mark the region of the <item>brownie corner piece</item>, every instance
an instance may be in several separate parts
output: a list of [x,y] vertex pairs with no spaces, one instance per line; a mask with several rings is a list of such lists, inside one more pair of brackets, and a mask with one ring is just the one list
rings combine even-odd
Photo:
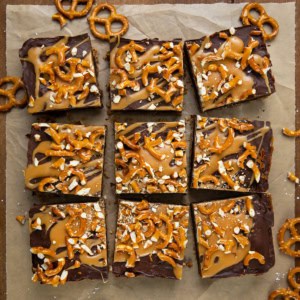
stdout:
[[19,55],[23,69],[23,79],[25,87],[29,96],[28,112],[32,114],[40,113],[50,111],[78,109],[79,108],[102,107],[101,94],[97,81],[97,68],[89,34],[84,34],[77,36],[61,36],[50,38],[34,38],[27,40],[19,51]]
[[192,204],[193,212],[194,230],[197,247],[197,255],[199,267],[199,272],[202,278],[220,278],[253,274],[258,275],[267,272],[275,263],[275,258],[272,234],[272,227],[274,224],[274,216],[270,194],[256,194],[237,198],[206,202]]
[[66,195],[78,198],[83,197],[93,198],[100,197],[102,191],[103,165],[105,144],[106,126],[89,126],[68,124],[46,123],[34,123],[29,137],[27,159],[28,159],[27,166],[25,170],[25,187],[30,190],[41,193],[46,193],[59,196]]
[[189,207],[180,205],[172,205],[157,203],[151,203],[145,200],[136,202],[120,200],[119,205],[114,254],[113,273],[117,276],[135,277],[141,275],[149,277],[159,277],[173,279],[182,279],[184,254],[187,243],[187,235],[189,216]]
[[106,226],[105,221],[105,210],[103,201],[93,203],[84,203],[52,205],[36,205],[31,208],[29,212],[30,248],[32,256],[32,268],[33,274],[32,281],[55,286],[64,284],[68,281],[79,281],[85,279],[107,280],[108,276],[107,253]]
[[192,175],[192,188],[199,189],[227,190],[245,192],[266,192],[269,186],[268,179],[271,166],[273,147],[273,133],[271,127],[270,122],[254,120],[231,118],[222,118],[206,117],[196,116],[195,122]]
[[190,40],[185,42],[185,50],[188,58],[190,71],[193,81],[193,83],[202,111],[206,111],[227,105],[252,100],[275,93],[275,81],[271,69],[272,64],[270,58],[267,48],[260,30],[254,26],[242,26],[244,27],[233,28],[215,33],[196,40]]
[[186,193],[187,187],[186,153],[187,145],[185,131],[185,120],[170,122],[142,122],[130,124],[126,123],[115,123],[115,168],[116,190],[116,194],[153,194],[160,193],[171,194]]
[[119,43],[111,44],[110,61],[110,97],[112,110],[144,110],[167,111],[183,111],[183,102],[184,86],[183,77],[184,73],[183,68],[183,40],[177,39],[170,41],[163,41],[156,39],[133,40],[125,39],[121,39]]

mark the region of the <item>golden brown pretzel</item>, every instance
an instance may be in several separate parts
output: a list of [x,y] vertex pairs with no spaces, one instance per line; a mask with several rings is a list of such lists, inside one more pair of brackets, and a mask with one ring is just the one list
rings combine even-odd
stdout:
[[[264,40],[270,40],[274,38],[278,33],[279,29],[279,25],[277,21],[273,18],[268,15],[262,5],[258,4],[260,3],[253,2],[246,5],[244,7],[242,11],[241,18],[243,25],[251,25],[249,24],[255,25],[259,27],[262,33]],[[272,33],[267,33],[263,26],[266,24],[270,25],[272,29]],[[257,19],[252,15],[250,14],[251,10],[256,10],[259,15],[258,19]]]
[[67,23],[67,21],[63,15],[59,13],[55,13],[57,14],[52,15],[52,20],[59,22],[59,23],[62,29]]
[[[24,88],[24,84],[20,78],[16,77],[7,76],[7,77],[0,78],[0,96],[2,96],[8,98],[7,102],[3,104],[0,104],[0,112],[3,112],[10,111],[12,107],[17,106],[15,107],[20,107],[22,108],[26,106],[28,99],[26,92],[22,99],[20,99],[20,100],[16,98],[16,94],[20,89]],[[5,89],[1,88],[4,84],[10,84],[10,83],[14,85],[10,88]]]
[[288,281],[290,286],[297,291],[300,291],[300,282],[297,282],[296,278],[294,278],[300,274],[300,267],[296,267],[291,269],[290,269],[288,273]]
[[[286,254],[291,256],[294,257],[300,257],[300,250],[293,250],[292,248],[296,243],[300,242],[300,236],[297,231],[296,226],[296,225],[300,223],[300,218],[294,218],[292,219],[287,219],[285,223],[283,224],[278,233],[277,240],[278,238],[279,249]],[[288,229],[290,232],[290,238],[286,240],[285,239],[285,234]]]
[[[287,288],[283,288],[275,290],[269,295],[268,300],[282,299],[287,300],[297,300],[299,299],[299,295],[298,293]],[[282,298],[279,298],[280,297]]]
[[[72,20],[75,18],[79,18],[84,16],[87,15],[91,8],[93,4],[94,0],[71,0],[71,4],[69,9],[65,9],[63,6],[63,0],[54,0],[55,5],[58,11],[64,16],[71,20]],[[86,3],[85,7],[82,10],[78,11],[77,10],[78,5],[84,3]]]
[[290,137],[296,137],[300,136],[300,130],[292,130],[287,128],[283,128],[283,134]]
[[[124,35],[127,31],[129,26],[128,21],[126,17],[117,13],[115,8],[113,5],[106,3],[100,3],[93,9],[90,17],[88,18],[90,26],[91,31],[94,36],[100,39],[109,41],[111,37],[116,37]],[[122,27],[119,31],[115,32],[112,31],[112,23],[114,22],[118,22],[122,23]],[[97,14],[102,10],[107,10],[111,13],[110,14],[107,18],[97,17]],[[96,27],[96,23],[104,25],[105,29],[105,34],[98,31]]]

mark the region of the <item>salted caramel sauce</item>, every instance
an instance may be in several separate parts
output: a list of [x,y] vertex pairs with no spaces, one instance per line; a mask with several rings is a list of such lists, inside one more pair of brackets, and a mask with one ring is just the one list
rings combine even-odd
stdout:
[[[126,243],[117,237],[129,234],[128,228],[137,222],[137,217],[139,214],[152,213],[159,217],[160,213],[168,217],[172,226],[172,232],[170,240],[167,246],[163,249],[158,249],[156,246],[162,242],[161,237],[156,241],[149,237],[142,240],[134,250],[136,254],[136,261],[140,261],[140,257],[150,256],[150,257],[160,251],[164,252],[164,250],[168,248],[170,243],[176,243],[174,239],[174,234],[177,235],[179,230],[184,230],[184,239],[180,242],[185,246],[179,252],[175,252],[178,254],[177,260],[182,261],[184,258],[184,252],[187,241],[187,228],[189,216],[188,209],[184,206],[149,203],[149,210],[138,211],[137,206],[139,202],[120,201],[117,225],[117,235],[115,241],[115,250],[119,244],[125,244],[133,246],[133,242],[130,238]],[[130,256],[126,253],[121,251],[114,251],[114,262],[126,262]],[[182,274],[182,265],[177,263],[173,269],[175,277],[181,280]],[[167,235],[168,231],[166,223],[162,221],[161,225],[155,227],[164,234]],[[184,210],[185,212],[180,219],[174,220],[175,212],[180,213]],[[142,228],[142,232],[146,232],[148,230],[148,226],[141,221]],[[126,208],[130,207],[130,212],[127,216]],[[152,244],[148,244],[150,240]]]
[[[30,63],[34,66],[36,80],[35,85],[34,106],[32,107],[28,106],[28,113],[37,113],[41,111],[53,110],[54,109],[56,110],[69,108],[70,105],[68,97],[63,97],[61,103],[58,103],[50,101],[50,96],[54,91],[49,90],[41,96],[39,96],[40,88],[40,79],[41,75],[40,68],[52,62],[55,64],[57,61],[57,55],[53,54],[48,57],[44,62],[40,59],[41,55],[51,48],[66,45],[68,42],[68,37],[64,37],[55,44],[48,47],[40,48],[42,47],[33,47],[28,50],[28,56],[25,58],[21,58],[21,60],[26,61]],[[89,69],[95,74],[95,70],[93,60],[92,53],[88,53],[84,59],[90,63]],[[56,76],[55,79],[59,86],[67,85],[71,85],[73,83],[67,83],[62,80],[59,76]],[[77,99],[76,107],[86,107],[85,99],[79,100]],[[77,47],[84,43],[90,39],[87,38],[74,47]],[[89,106],[95,105],[96,100],[92,100],[94,101],[89,102]],[[68,53],[69,49],[65,52]],[[75,79],[72,81],[76,81],[76,77]]]
[[[262,137],[269,132],[270,128],[266,126],[258,129],[241,135],[237,135],[235,130],[234,141],[230,147],[220,153],[211,153],[209,149],[200,149],[198,143],[195,148],[195,159],[199,155],[204,155],[202,154],[210,155],[210,159],[207,163],[207,167],[204,171],[200,173],[200,176],[213,175],[217,172],[218,174],[218,162],[222,160],[225,162],[227,157],[231,155],[237,154],[244,150],[243,146],[245,142],[251,143],[253,141],[261,138],[260,144],[257,148],[257,153],[260,153],[264,138]],[[202,130],[197,129],[197,135],[200,139],[200,133],[203,133],[205,140],[209,140],[211,146],[213,146],[213,142],[217,136],[219,139],[221,146],[227,138],[227,136],[220,129],[217,123],[219,119],[211,118],[209,119],[214,121],[211,125],[206,125]],[[236,158],[230,158],[232,170],[226,172],[232,177],[235,178],[239,191],[248,191],[255,178],[253,173],[248,187],[241,187],[239,181],[237,174],[241,170],[237,163],[238,161],[238,157]],[[218,186],[215,186],[211,183],[200,184],[202,188],[203,187],[218,189]],[[226,183],[221,176],[217,176],[221,184]],[[256,163],[258,158],[256,159],[250,158]],[[208,134],[205,132],[209,132]]]
[[[229,46],[230,50],[242,55],[245,47],[244,43],[239,37],[235,36],[228,37],[226,41],[219,47],[216,52],[204,52],[205,46],[210,44],[210,38],[207,36],[202,43],[201,46],[195,54],[191,54],[191,60],[197,80],[198,76],[206,90],[205,94],[210,95],[214,93],[218,93],[217,98],[204,99],[201,96],[202,105],[204,110],[208,110],[228,103],[237,102],[245,100],[253,93],[252,90],[254,85],[254,81],[252,77],[247,75],[244,71],[240,69],[240,64],[238,63],[239,59],[226,58],[224,57],[225,49]],[[207,66],[210,64],[214,64],[218,66],[222,65],[225,66],[228,72],[228,76],[232,75],[234,79],[236,77],[240,80],[241,84],[239,84],[223,94],[221,92],[221,88],[225,83],[229,81],[228,78],[226,80],[222,80],[221,74],[217,71],[211,71],[207,74]],[[263,62],[262,64],[263,58],[255,53],[253,56],[257,64],[262,68]],[[219,59],[208,62],[203,65],[202,64],[203,59],[209,56],[214,56]],[[269,79],[268,81],[267,70],[265,72],[262,76],[264,79],[270,93]],[[206,75],[205,79],[202,78],[202,74]],[[199,93],[201,88],[198,85]]]
[[[154,175],[154,179],[157,180],[162,179],[163,176],[170,176],[172,180],[173,173],[178,173],[187,167],[186,158],[186,152],[184,151],[183,157],[181,157],[182,164],[179,166],[175,164],[170,166],[171,161],[175,159],[175,153],[174,149],[172,145],[168,144],[163,141],[163,147],[157,146],[156,145],[155,149],[158,153],[165,156],[164,160],[160,160],[154,157],[148,150],[141,146],[139,150],[135,152],[149,165],[151,170]],[[123,174],[123,170],[116,170],[116,177],[119,177],[123,179],[123,183],[126,184],[133,181],[137,182],[137,183],[142,190],[145,183],[139,178],[137,173],[134,177],[128,178]],[[121,135],[125,135],[128,139],[132,139],[134,135],[130,133],[145,123],[136,123],[125,127],[127,128],[120,132],[116,133],[116,139],[117,141]],[[154,138],[163,132],[167,131],[172,130],[176,131],[177,122],[166,122],[162,127],[155,131],[150,131],[154,136]],[[138,170],[142,167],[137,163],[135,164],[126,162],[128,169],[128,173],[134,173],[134,171]],[[185,137],[181,137],[181,141],[185,141]],[[149,178],[153,177],[151,174],[148,174]]]
[[[52,261],[56,261],[60,258],[67,258],[68,254],[66,248],[66,239],[71,238],[68,234],[66,230],[66,224],[70,221],[70,216],[65,209],[60,210],[67,216],[63,219],[58,219],[58,217],[54,216],[52,210],[52,206],[47,206],[45,210],[41,212],[35,214],[30,220],[29,225],[34,222],[38,218],[40,218],[42,226],[45,226],[45,231],[48,232],[50,231],[49,237],[51,242],[49,249],[54,251],[56,253],[55,257],[47,257]],[[100,253],[96,253],[92,256],[84,251],[79,255],[79,259],[82,264],[98,267],[103,267],[107,265],[106,235],[104,234],[102,238],[93,239],[87,238],[84,243],[90,250],[94,246],[98,245],[103,247]],[[85,228],[84,234],[89,234],[91,231],[91,223],[94,218],[98,218],[95,214],[92,204],[83,204],[86,206],[83,210],[84,213],[86,213],[87,221],[86,230]],[[104,231],[106,230],[104,218],[99,220],[100,224]],[[30,234],[34,231],[30,225]],[[74,267],[73,265],[65,270],[73,269]],[[72,208],[72,204],[67,206]],[[105,213],[101,210],[103,214]],[[59,253],[57,252],[59,249]]]
[[[220,243],[220,239],[229,240],[233,241],[234,245],[231,249],[230,253],[225,253],[222,248],[212,252],[207,266],[204,265],[204,258],[207,253],[207,249],[199,243],[199,236],[197,236],[198,248],[198,253],[200,257],[203,256],[203,259],[201,263],[201,276],[204,278],[211,277],[217,274],[223,270],[239,263],[246,257],[251,248],[250,242],[243,248],[236,240],[233,235],[234,234],[234,228],[238,228],[242,225],[247,227],[248,225],[250,232],[254,225],[253,220],[248,214],[244,202],[243,209],[240,205],[240,211],[238,214],[228,213],[225,212],[223,218],[219,213],[219,209],[232,201],[232,199],[228,200],[216,201],[213,202],[217,205],[216,211],[212,214],[214,219],[214,223],[224,232],[224,236],[218,235],[211,223],[210,215],[204,215],[199,211],[198,207],[207,205],[207,203],[198,204],[193,207],[197,225],[196,231],[198,227],[203,228],[203,222],[208,223],[211,230],[211,236],[206,236],[202,229],[202,236],[208,243],[209,247],[217,245],[224,245]],[[241,201],[245,202],[245,198],[240,198],[236,201]],[[241,234],[242,230],[240,229],[240,233],[235,235]],[[247,236],[246,232],[244,236]]]
[[[51,177],[57,178],[58,182],[54,183],[54,186],[60,182],[58,178],[62,170],[52,167],[52,164],[61,157],[52,156],[50,161],[48,162],[35,165],[35,161],[37,154],[42,154],[46,156],[47,151],[51,149],[51,145],[55,141],[41,141],[32,152],[32,159],[33,163],[28,165],[25,171],[25,186],[31,190],[35,190],[38,188],[40,180],[35,183],[31,182],[33,179],[41,179]],[[102,189],[102,185],[103,155],[103,148],[104,146],[103,137],[99,138],[95,142],[102,144],[100,153],[102,157],[91,160],[86,163],[82,163],[81,158],[77,154],[75,149],[74,153],[76,154],[69,159],[78,161],[77,170],[81,170],[86,175],[86,184],[81,186],[81,188],[90,188],[89,195],[95,195],[100,193]],[[83,134],[83,136],[100,128],[97,126],[91,126],[87,127],[75,125],[58,125],[58,132],[63,132],[66,130],[70,130],[69,135],[74,137],[75,131],[79,129]],[[76,188],[72,190],[68,190],[68,194],[76,194],[77,192]],[[64,171],[68,168],[67,164],[64,165]],[[95,175],[90,180],[88,177]],[[53,192],[57,191],[59,189],[55,188]],[[69,181],[71,184],[73,176]],[[69,185],[66,181],[62,183]],[[75,167],[69,166],[73,169]],[[78,183],[80,186],[80,179]],[[55,128],[56,124],[53,125]]]
[[[156,100],[151,99],[150,94],[151,93],[147,90],[147,86],[143,86],[141,82],[140,86],[140,90],[126,96],[122,96],[119,103],[114,103],[112,100],[111,106],[113,110],[123,110],[135,103],[144,100],[148,99],[150,103],[146,103],[139,107],[139,109],[147,109],[154,104],[156,105],[160,104],[155,110],[174,110],[174,107],[167,103],[164,102],[166,101],[161,97],[155,94]],[[160,61],[158,53],[160,52],[161,45],[155,45],[148,49],[145,52],[138,56],[138,62],[129,62],[134,68],[135,71],[131,74],[127,74],[130,81],[131,80],[140,81],[143,71],[143,67],[148,64],[155,62],[158,62],[151,65],[156,66],[163,66],[164,61]],[[116,54],[118,48],[117,46],[111,51],[110,58],[110,70],[119,69],[115,62]],[[111,83],[115,81],[118,82],[118,76],[111,74],[110,77],[110,82],[111,90],[114,90],[114,86]],[[168,83],[165,79],[160,79],[157,86],[161,88],[165,87]],[[182,60],[182,56],[177,58]],[[177,57],[174,53],[173,57]],[[166,104],[161,106],[161,103]]]

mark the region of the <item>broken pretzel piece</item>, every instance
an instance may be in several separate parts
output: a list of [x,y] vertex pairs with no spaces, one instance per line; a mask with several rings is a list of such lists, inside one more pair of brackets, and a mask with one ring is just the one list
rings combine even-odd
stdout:
[[59,13],[55,13],[57,14],[52,15],[52,19],[58,22],[59,22],[61,28],[63,28],[67,23],[67,22],[63,15]]
[[17,217],[16,215],[16,220],[22,225],[24,225],[26,221],[26,217],[23,215],[18,215]]
[[283,134],[290,137],[296,137],[300,136],[300,130],[291,130],[287,128],[283,128]]

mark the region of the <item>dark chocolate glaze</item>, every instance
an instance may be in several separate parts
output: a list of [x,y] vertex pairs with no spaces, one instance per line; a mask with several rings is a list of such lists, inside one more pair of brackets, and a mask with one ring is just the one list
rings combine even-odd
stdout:
[[[160,260],[156,254],[150,256],[152,257],[148,256],[140,257],[140,261],[137,261],[134,268],[126,268],[126,262],[113,262],[113,273],[118,277],[125,276],[125,272],[133,272],[137,276],[142,275],[148,277],[159,277],[173,279],[177,279],[173,271],[173,267],[169,264]],[[176,263],[180,264],[184,263],[181,261],[176,261]]]
[[[272,228],[274,224],[274,215],[271,197],[271,195],[266,193],[262,194],[254,194],[253,197],[252,202],[254,206],[255,214],[253,221],[253,228],[248,236],[251,246],[251,251],[256,251],[262,254],[265,258],[265,264],[263,265],[256,260],[251,260],[248,267],[244,266],[243,261],[242,261],[237,264],[227,268],[212,277],[213,278],[221,278],[245,275],[250,274],[259,275],[264,273],[274,266],[275,262],[275,257],[272,233]],[[197,233],[194,215],[193,216],[194,232],[195,238]],[[201,271],[200,262],[202,258],[197,254],[200,275]]]
[[[275,80],[272,73],[271,68],[267,73],[270,89],[270,93],[264,79],[261,76],[261,75],[255,72],[248,66],[244,71],[247,75],[252,77],[254,81],[253,89],[256,89],[256,94],[249,95],[247,99],[239,102],[228,104],[231,105],[238,104],[238,103],[252,100],[269,95],[275,92]],[[236,36],[243,40],[244,44],[247,45],[250,37],[251,37],[259,42],[258,47],[254,48],[252,53],[257,54],[263,57],[265,56],[270,58],[266,45],[263,39],[262,35],[250,35],[251,32],[259,30],[259,28],[255,26],[249,25],[235,28],[235,36]],[[200,109],[203,111],[202,105],[201,98],[198,93],[197,79],[193,71],[192,63],[188,51],[187,47],[189,44],[196,43],[200,45],[204,41],[205,37],[201,37],[203,38],[185,41],[185,54],[188,60],[188,66],[189,72],[191,76],[194,89],[196,96],[199,100]],[[204,52],[211,52],[214,48],[218,49],[224,42],[224,39],[219,37],[219,32],[216,32],[209,37],[213,45],[208,49],[204,49]],[[229,30],[224,30],[220,31],[225,33],[229,36],[231,35]],[[270,68],[272,65],[270,60],[270,62]]]
[[[35,72],[34,67],[31,63],[24,60],[28,55],[28,51],[32,48],[37,47],[43,47],[41,46],[49,47],[55,44],[60,40],[64,38],[64,36],[60,36],[52,38],[32,38],[28,40],[24,43],[22,47],[19,51],[19,56],[21,60],[23,71],[22,79],[25,85],[28,95],[35,98],[35,90],[36,76]],[[72,37],[68,37],[68,41],[66,45],[71,48],[66,53],[66,59],[71,57],[75,57],[83,59],[83,51],[86,51],[88,53],[92,53],[93,61],[96,70],[95,75],[97,79],[97,68],[96,63],[97,59],[95,56],[96,52],[93,51],[90,39],[88,34],[83,34],[81,35]],[[84,102],[88,108],[93,102],[101,97],[101,92],[97,82],[95,84],[98,88],[100,92],[100,95],[89,93],[88,97],[84,101]],[[39,98],[49,90],[45,87],[41,83],[39,93]],[[77,48],[77,53],[75,56],[71,55],[71,49],[75,47]],[[44,55],[41,55],[41,60],[44,61],[48,58]],[[99,99],[99,107],[103,107],[101,102]],[[76,107],[69,107],[69,109],[76,109]],[[86,42],[82,42],[87,39],[89,39]]]

